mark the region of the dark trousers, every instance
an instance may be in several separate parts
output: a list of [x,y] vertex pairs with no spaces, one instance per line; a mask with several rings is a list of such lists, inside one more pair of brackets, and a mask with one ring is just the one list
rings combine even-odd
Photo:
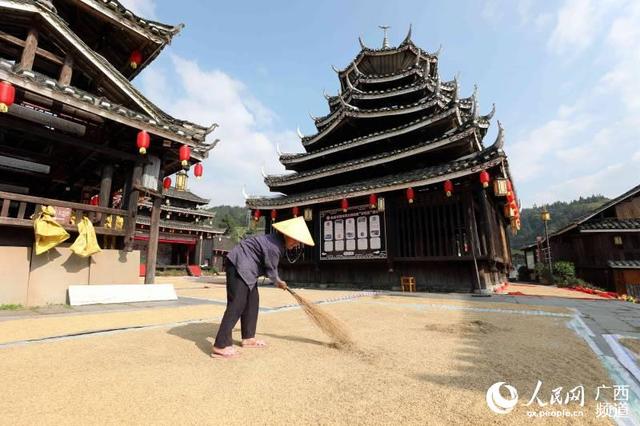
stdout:
[[257,282],[251,290],[238,274],[234,265],[229,262],[226,271],[227,299],[227,306],[220,325],[215,341],[214,346],[218,348],[223,348],[232,345],[232,331],[239,319],[241,322],[241,329],[242,339],[249,339],[255,337],[259,305],[259,296]]

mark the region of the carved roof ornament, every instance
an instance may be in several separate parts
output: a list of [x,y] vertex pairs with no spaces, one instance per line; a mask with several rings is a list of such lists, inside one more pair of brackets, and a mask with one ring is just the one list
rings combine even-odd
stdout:
[[208,127],[205,131],[206,136],[207,135],[213,132],[219,125],[218,123],[213,123],[212,125]]
[[323,96],[326,97],[324,98],[328,100],[332,97],[331,96],[327,94],[325,89],[323,87]]
[[443,45],[441,43],[438,48],[432,55],[433,56],[437,58],[439,58],[440,54],[441,54],[443,49]]
[[360,45],[362,50],[369,50],[369,49],[365,44],[363,41],[361,36],[359,36],[358,39]]
[[276,151],[279,157],[282,156],[282,153],[279,143],[276,143]]
[[249,197],[249,196],[246,191],[244,184],[242,187],[242,194],[245,200],[246,201]]
[[483,116],[484,119],[487,120],[491,120],[495,114],[496,110],[496,108],[495,103],[492,104],[492,108],[491,110],[488,114]]
[[338,74],[342,73],[341,72],[338,68],[333,65],[331,65],[332,69]]
[[424,73],[423,77],[427,78],[430,74],[430,61],[427,59],[424,64],[423,69],[424,69]]
[[309,112],[308,113],[309,117],[315,122],[316,122],[320,119],[319,118],[314,116]]
[[266,179],[268,176],[265,170],[265,167],[263,166],[261,166],[261,173],[262,177]]
[[476,123],[479,117],[479,114],[478,109],[479,111],[478,94],[478,88],[477,84],[474,84],[474,89],[471,100],[472,102],[471,108],[472,108],[473,121]]
[[353,64],[353,69],[357,75],[362,76],[360,75],[364,75],[358,68],[355,62]]
[[363,93],[362,91],[356,88],[353,85],[348,75],[345,79],[347,83],[348,88],[352,91],[356,93]]
[[356,111],[360,110],[356,107],[347,103],[342,96],[339,96],[339,98],[340,102],[344,109],[345,108],[350,109]]
[[458,102],[460,90],[460,84],[459,82],[461,74],[459,70],[454,76],[453,83],[454,98],[454,102]]
[[[405,45],[406,44],[411,43],[412,29],[412,23],[411,25],[410,23],[408,32],[405,38],[401,44],[401,45]],[[419,58],[419,55],[418,56]]]
[[493,146],[496,149],[502,149],[504,144],[504,129],[500,121],[498,119],[497,123],[498,127],[498,134],[494,143]]
[[299,127],[299,125],[296,130],[297,134],[300,139],[304,139],[305,137],[302,133]]
[[383,30],[383,38],[382,49],[389,49],[390,47],[389,42],[388,44],[387,30],[391,27],[387,25],[380,25],[379,28]]

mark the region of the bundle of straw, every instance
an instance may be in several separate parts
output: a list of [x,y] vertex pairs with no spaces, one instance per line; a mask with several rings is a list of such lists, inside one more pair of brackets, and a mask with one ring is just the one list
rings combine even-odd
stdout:
[[330,315],[289,288],[287,288],[306,314],[333,342],[338,348],[349,348],[354,346],[351,337],[342,323],[338,320]]

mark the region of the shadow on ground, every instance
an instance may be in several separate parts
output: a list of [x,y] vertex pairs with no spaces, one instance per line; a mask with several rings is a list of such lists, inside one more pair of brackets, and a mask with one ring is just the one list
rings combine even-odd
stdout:
[[[208,356],[210,355],[212,346],[219,328],[220,323],[214,323],[209,322],[205,323],[192,323],[171,328],[167,333],[192,342],[204,353]],[[257,333],[258,337],[262,337],[285,340],[298,343],[309,344],[327,347],[334,347],[329,343],[298,336],[274,334],[272,333]],[[240,345],[241,341],[234,339],[234,344]],[[239,334],[235,330],[234,334]]]
[[208,356],[210,356],[212,345],[218,330],[220,323],[215,323],[208,322],[204,323],[192,323],[172,328],[166,333],[173,335],[192,342],[204,353]]

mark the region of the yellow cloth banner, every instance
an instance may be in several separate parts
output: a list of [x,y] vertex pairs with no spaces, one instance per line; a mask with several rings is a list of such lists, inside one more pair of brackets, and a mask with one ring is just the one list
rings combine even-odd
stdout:
[[113,225],[113,217],[114,216],[110,215],[106,217],[106,218],[104,227],[109,229],[113,228],[117,230],[122,230],[124,225],[124,218],[121,216],[115,216],[115,228]]
[[67,240],[70,236],[61,225],[54,220],[55,210],[52,206],[41,206],[41,211],[33,216],[34,220],[35,244],[35,251],[37,256],[44,253],[54,247]]
[[95,230],[89,218],[83,217],[78,226],[78,230],[79,234],[77,238],[70,248],[75,254],[84,257],[88,257],[101,251],[97,241]]

